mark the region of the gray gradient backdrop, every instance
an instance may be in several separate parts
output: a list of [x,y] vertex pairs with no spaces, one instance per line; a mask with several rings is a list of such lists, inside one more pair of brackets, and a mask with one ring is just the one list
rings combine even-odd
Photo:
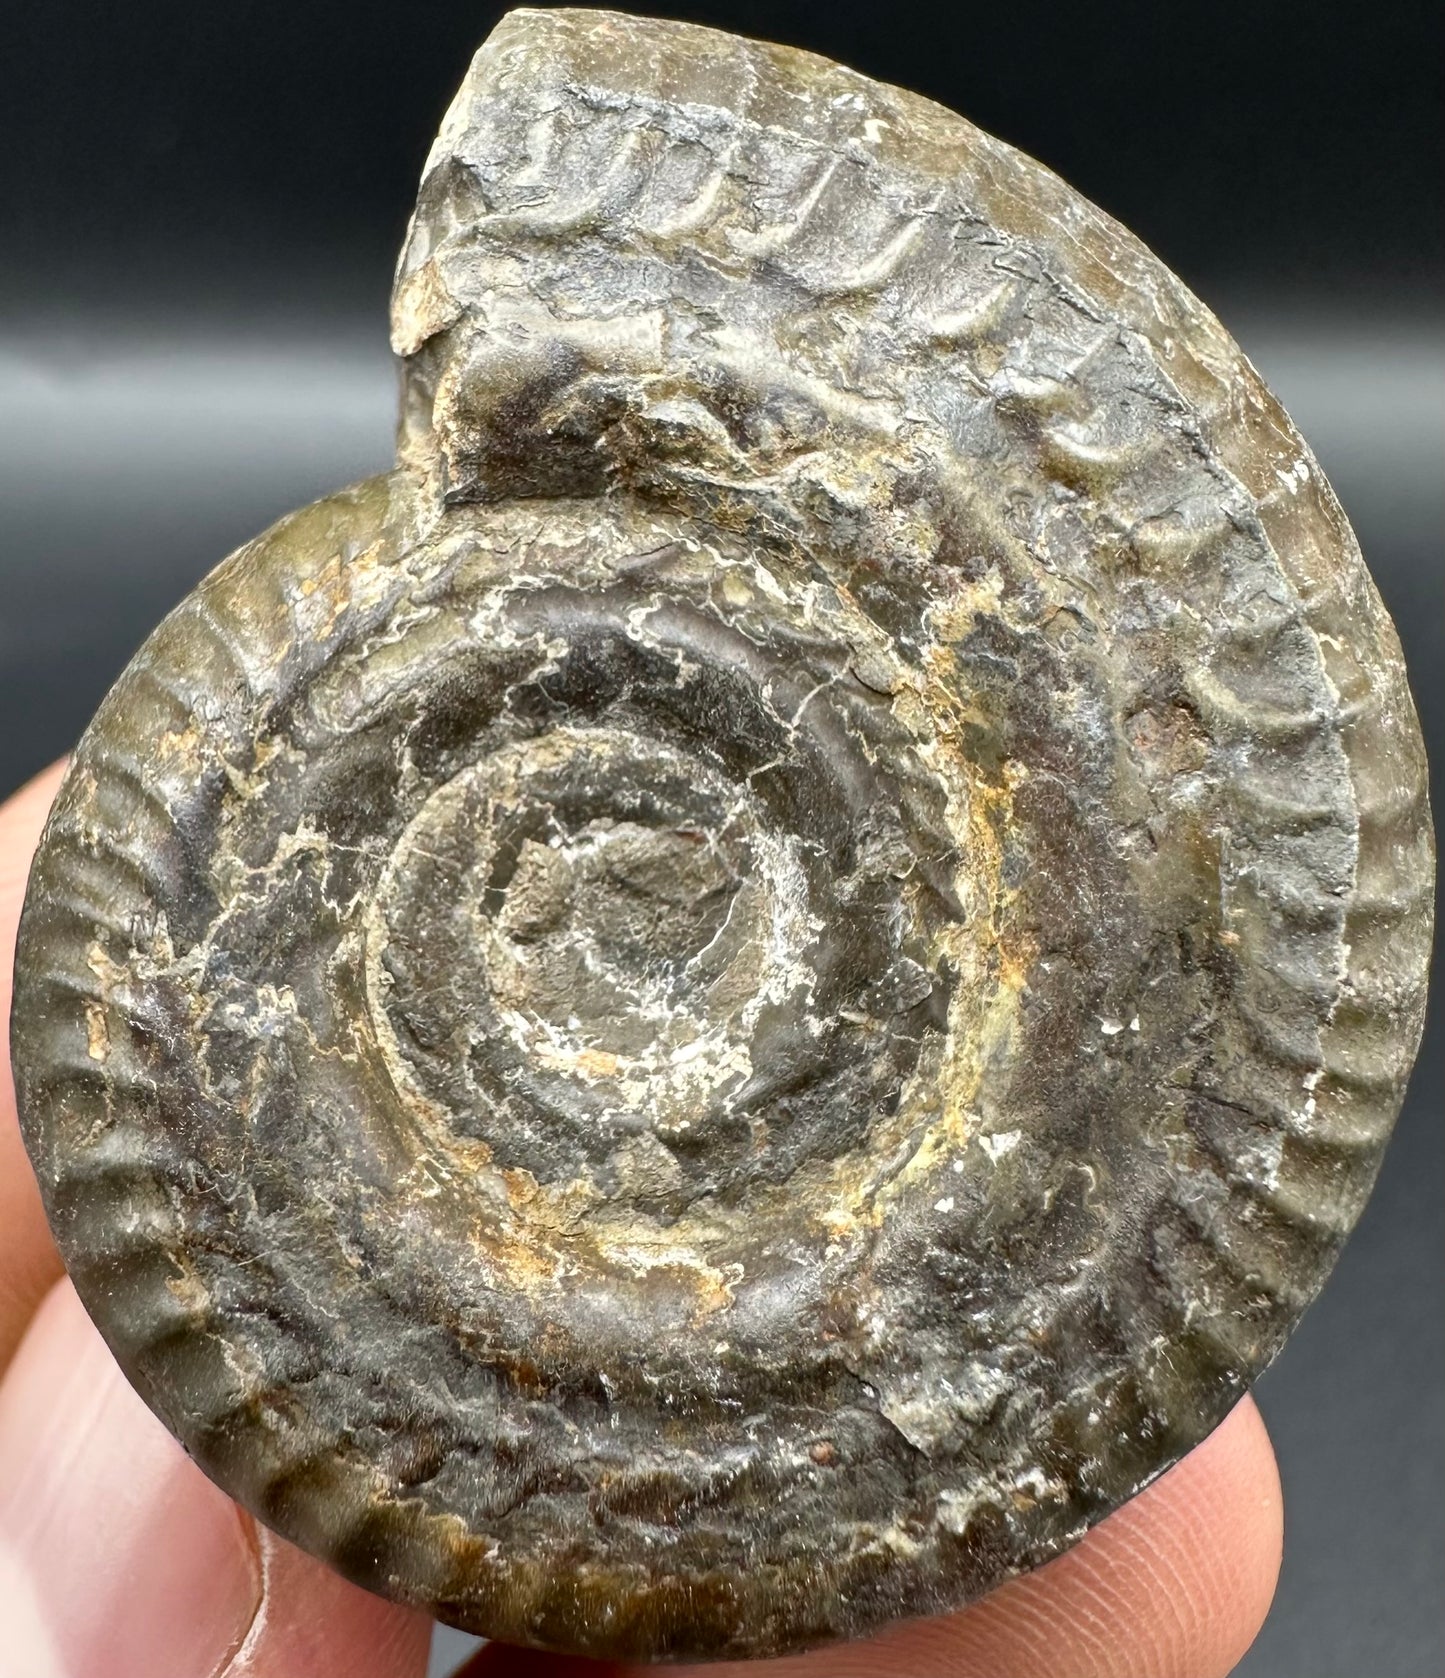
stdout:
[[[114,110],[139,110],[135,132],[84,100],[61,25],[76,7],[56,1],[35,13],[55,37],[21,78],[5,72],[0,14],[0,98],[25,83],[26,110],[0,109],[0,795],[66,749],[143,635],[207,568],[286,510],[390,463],[394,386],[383,317],[389,264],[430,127],[495,8],[438,7],[450,32],[427,63],[413,41],[407,74],[422,83],[392,132],[375,133],[375,100],[356,118],[355,144],[394,170],[381,184],[345,174],[343,150],[283,158],[307,134],[308,107],[253,100],[273,70],[305,88],[310,71],[275,7],[235,0],[226,52],[261,27],[240,70],[196,24],[186,58],[168,34],[161,95],[116,94]],[[1266,16],[1286,54],[1285,13],[1322,32],[1348,12],[1360,40],[1312,36],[1311,86],[1294,90],[1300,110],[1377,59],[1378,157],[1355,156],[1376,120],[1324,100],[1315,131],[1280,122],[1283,151],[1259,149],[1260,115],[1236,89],[1203,113],[1208,170],[1191,153],[1155,166],[1149,134],[1182,144],[1168,99],[1126,131],[1117,114],[1058,113],[1075,71],[1055,65],[1042,91],[995,52],[983,77],[956,43],[947,65],[915,41],[916,74],[908,73],[906,36],[862,29],[860,7],[831,9],[832,33],[795,3],[770,27],[747,5],[711,7],[712,19],[811,44],[932,91],[1041,154],[1131,222],[1204,293],[1287,404],[1339,492],[1401,632],[1435,765],[1445,762],[1445,339],[1427,288],[1440,228],[1411,226],[1426,209],[1406,155],[1421,125],[1390,76],[1406,59],[1379,32],[1411,8],[1387,4],[1301,13],[1261,3],[1225,10],[1244,36]],[[1374,1197],[1333,1278],[1258,1393],[1280,1456],[1287,1503],[1286,1561],[1275,1611],[1240,1672],[1247,1678],[1445,1678],[1445,1040],[1437,1001],[1414,1083]],[[230,148],[270,144],[261,191],[218,141],[197,161],[187,139],[218,119],[173,91],[174,77],[224,74],[249,91],[224,110]],[[1104,30],[1063,44],[1095,91],[1120,50],[1167,60],[1172,42],[1120,26],[1114,39]],[[363,206],[349,225],[292,222],[291,207],[331,189]],[[448,1673],[470,1643],[439,1631],[433,1672]],[[379,27],[347,46],[354,75],[381,51]],[[115,74],[146,92],[143,36]],[[343,108],[334,84],[314,83],[328,122]],[[992,109],[1011,88],[1028,92],[1002,118]],[[1293,213],[1271,221],[1271,194]],[[1184,200],[1168,196],[1176,161]],[[1252,146],[1263,175],[1244,178]]]

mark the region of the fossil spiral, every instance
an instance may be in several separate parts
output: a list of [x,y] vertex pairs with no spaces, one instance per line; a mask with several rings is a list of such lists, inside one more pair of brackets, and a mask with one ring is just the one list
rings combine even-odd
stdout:
[[20,935],[12,1040],[25,1135],[70,1274],[131,1379],[211,1476],[264,1520],[365,1585],[492,1637],[601,1655],[768,1655],[960,1604],[1066,1546],[1201,1439],[1277,1351],[1362,1208],[1421,1028],[1432,859],[1421,744],[1394,633],[1314,458],[1219,324],[1142,246],[1043,168],[939,107],[803,53],[599,11],[513,12],[479,52],[429,157],[393,294],[393,343],[405,366],[397,469],[288,517],[219,566],[155,632],[105,701],[76,753],[35,864]]

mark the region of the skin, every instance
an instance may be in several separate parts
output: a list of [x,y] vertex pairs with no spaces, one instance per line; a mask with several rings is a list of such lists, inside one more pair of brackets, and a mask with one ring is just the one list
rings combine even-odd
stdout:
[[[6,1627],[0,1678],[316,1678],[423,1678],[431,1621],[360,1591],[258,1525],[206,1479],[132,1392],[63,1275],[19,1135],[4,1039],[0,1036],[0,1624]],[[708,1670],[754,1678],[1223,1678],[1243,1656],[1269,1609],[1281,1557],[1282,1507],[1275,1459],[1257,1408],[1246,1398],[1203,1445],[1064,1556],[959,1615],[902,1625],[875,1639],[798,1658]],[[62,771],[57,764],[0,807],[0,1017],[8,1018],[15,927],[31,855]],[[463,1668],[466,1678],[627,1678],[641,1670],[490,1645]]]

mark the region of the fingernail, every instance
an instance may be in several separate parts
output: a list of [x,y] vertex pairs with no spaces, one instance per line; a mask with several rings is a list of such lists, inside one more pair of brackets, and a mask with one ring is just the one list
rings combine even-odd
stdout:
[[248,1523],[233,1503],[204,1477],[127,1384],[67,1281],[47,1295],[0,1387],[0,1589],[9,1646],[18,1631],[18,1651],[0,1655],[0,1678],[210,1678],[223,1671],[246,1637],[261,1602],[260,1573]]

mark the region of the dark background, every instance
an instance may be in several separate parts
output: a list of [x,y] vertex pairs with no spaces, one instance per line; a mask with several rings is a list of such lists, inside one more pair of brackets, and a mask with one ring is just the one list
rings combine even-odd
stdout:
[[[143,634],[206,568],[286,509],[388,464],[393,389],[384,318],[391,270],[428,142],[469,58],[502,8],[453,0],[5,1],[0,16],[0,795],[66,748]],[[1139,233],[1223,317],[1287,403],[1339,491],[1402,633],[1435,762],[1445,761],[1445,424],[1438,5],[1408,0],[1316,4],[1026,0],[990,7],[814,3],[675,5],[669,13],[810,47],[935,97],[1040,158]],[[1289,1511],[1285,1567],[1275,1612],[1241,1673],[1267,1678],[1442,1678],[1445,1666],[1445,1065],[1438,1010],[1377,1192],[1330,1285],[1258,1392],[1280,1454]],[[445,1639],[438,1670],[462,1645]]]

